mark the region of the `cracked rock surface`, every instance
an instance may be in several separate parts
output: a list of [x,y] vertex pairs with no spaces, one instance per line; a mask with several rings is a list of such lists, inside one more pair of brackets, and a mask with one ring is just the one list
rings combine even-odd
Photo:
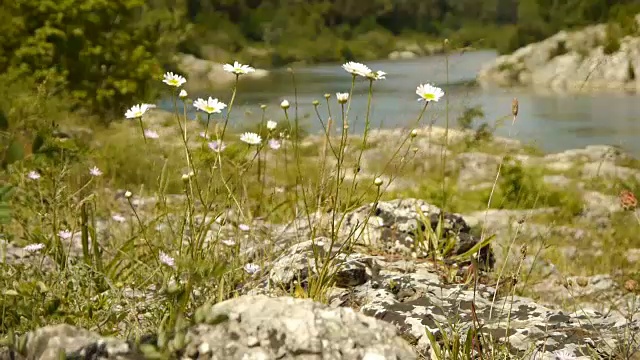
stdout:
[[[281,233],[273,239],[279,244],[280,254],[264,266],[242,290],[239,297],[198,309],[188,325],[169,336],[167,357],[174,359],[412,359],[431,356],[432,350],[427,331],[439,341],[446,335],[459,334],[463,339],[470,329],[477,329],[478,335],[520,359],[557,359],[560,355],[576,359],[608,358],[640,352],[640,314],[626,316],[613,312],[602,312],[586,307],[570,312],[542,305],[529,298],[506,295],[485,279],[495,262],[490,246],[482,247],[475,259],[480,280],[475,287],[467,276],[473,263],[458,257],[481,241],[461,215],[441,212],[438,208],[419,199],[400,199],[362,206],[346,215],[340,234],[357,233],[355,241],[346,242],[346,236],[338,236],[333,242],[326,236],[310,237],[309,233],[298,231],[296,237]],[[149,349],[157,346],[158,333],[146,339],[141,346],[129,341],[103,337],[96,333],[67,325],[56,325],[37,329],[27,335],[19,349],[0,351],[0,360],[17,359],[59,359],[62,351],[71,359],[149,359]],[[335,279],[328,292],[327,304],[290,297],[298,287],[307,290],[320,275],[322,267],[329,268]],[[423,242],[425,234],[439,234],[434,240],[450,242],[450,252],[435,263]],[[614,287],[614,279],[589,280],[608,289]],[[554,288],[554,296],[562,297],[562,287]],[[507,277],[501,286],[508,286],[511,279]],[[303,233],[307,238],[296,242]]]

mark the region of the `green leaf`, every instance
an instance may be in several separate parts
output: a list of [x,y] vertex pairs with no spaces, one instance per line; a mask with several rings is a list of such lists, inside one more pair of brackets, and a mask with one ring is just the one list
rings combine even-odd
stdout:
[[6,131],[9,129],[10,125],[9,120],[3,111],[0,110],[0,130],[2,131]]

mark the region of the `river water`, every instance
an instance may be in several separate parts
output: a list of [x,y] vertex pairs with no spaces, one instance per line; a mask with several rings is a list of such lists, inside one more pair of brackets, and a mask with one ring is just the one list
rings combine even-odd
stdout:
[[[447,93],[441,102],[430,104],[421,124],[443,125],[448,121],[453,126],[457,126],[456,119],[465,108],[480,105],[486,116],[479,121],[491,124],[510,115],[512,98],[517,97],[520,105],[519,117],[513,127],[510,120],[497,130],[497,134],[518,139],[528,144],[536,145],[548,153],[597,144],[617,145],[640,157],[640,97],[629,94],[561,95],[550,93],[546,94],[525,89],[482,89],[473,82],[482,65],[495,59],[496,54],[490,50],[406,60],[384,60],[366,63],[373,69],[387,72],[387,80],[374,82],[371,118],[372,128],[412,127],[424,103],[417,102],[416,87],[421,83],[435,83]],[[335,100],[335,92],[347,92],[351,85],[351,76],[344,71],[339,64],[323,64],[294,68],[297,93],[298,115],[304,125],[312,131],[318,131],[322,128],[313,110],[312,100],[319,100],[324,105],[319,108],[324,119],[328,116],[323,94],[332,93],[330,103],[334,118],[339,118],[339,108]],[[289,114],[294,115],[294,87],[291,73],[284,69],[274,71],[265,79],[241,81],[231,119],[234,127],[260,122],[260,104],[268,104],[268,118],[278,121],[284,117],[278,105],[283,98],[292,104]],[[353,121],[352,131],[359,132],[363,129],[367,103],[368,81],[361,79],[356,84],[350,116]],[[221,101],[228,102],[231,89],[198,95],[219,97]]]

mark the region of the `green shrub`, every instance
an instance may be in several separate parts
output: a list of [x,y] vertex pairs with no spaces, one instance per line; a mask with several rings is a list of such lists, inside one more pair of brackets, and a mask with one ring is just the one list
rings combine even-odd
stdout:
[[40,81],[46,80],[60,91],[70,95],[74,105],[108,117],[121,114],[124,109],[133,102],[152,99],[165,62],[180,38],[176,30],[180,22],[174,19],[169,11],[161,8],[147,9],[143,0],[73,0],[61,1],[47,0],[41,1],[17,0],[3,3],[0,9],[0,18],[11,19],[0,23],[0,72],[14,71],[22,75],[29,75]]

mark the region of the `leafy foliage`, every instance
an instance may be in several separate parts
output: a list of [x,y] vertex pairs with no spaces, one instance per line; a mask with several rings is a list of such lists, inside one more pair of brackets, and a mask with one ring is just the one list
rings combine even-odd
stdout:
[[180,38],[177,29],[182,26],[179,18],[172,17],[172,11],[160,8],[149,9],[142,0],[47,0],[41,1],[17,0],[3,3],[0,11],[0,73],[11,72],[48,82],[60,92],[70,95],[73,104],[103,115],[119,114],[125,105],[137,100],[147,100],[154,96],[154,83],[162,71],[162,65]]

